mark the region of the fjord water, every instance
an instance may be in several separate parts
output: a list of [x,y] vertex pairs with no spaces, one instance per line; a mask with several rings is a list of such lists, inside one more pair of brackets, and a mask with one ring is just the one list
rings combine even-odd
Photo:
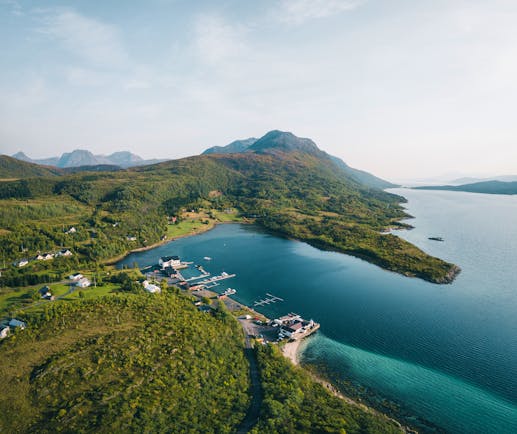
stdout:
[[[396,189],[391,191],[408,198],[407,211],[416,218],[410,221],[415,230],[396,232],[431,254],[460,265],[463,271],[451,285],[437,285],[388,272],[361,260],[338,253],[321,251],[301,242],[271,236],[252,226],[222,225],[204,234],[178,240],[149,251],[130,255],[119,265],[137,262],[141,266],[156,263],[159,256],[176,253],[186,260],[202,263],[212,274],[224,271],[237,273],[237,277],[218,287],[221,291],[230,286],[237,289],[236,299],[249,305],[269,292],[286,300],[256,309],[271,317],[294,311],[321,323],[321,330],[303,346],[302,361],[324,367],[325,372],[335,379],[350,380],[402,405],[412,414],[424,418],[451,433],[517,433],[517,217],[517,197],[448,192]],[[427,240],[432,236],[444,237],[444,242]],[[204,256],[213,257],[212,261],[203,261]]]

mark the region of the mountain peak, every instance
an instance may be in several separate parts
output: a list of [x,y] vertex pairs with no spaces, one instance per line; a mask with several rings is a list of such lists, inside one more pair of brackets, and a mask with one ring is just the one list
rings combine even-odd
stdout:
[[27,162],[33,162],[33,160],[24,153],[25,152],[20,151],[15,154],[12,155],[12,158],[16,158],[15,159]]
[[59,160],[57,166],[62,168],[84,166],[92,166],[100,164],[97,159],[90,151],[78,149],[73,151],[69,153],[64,153]]
[[261,153],[266,153],[272,151],[282,151],[286,152],[295,151],[299,151],[312,154],[316,154],[321,152],[315,143],[311,139],[298,137],[290,132],[285,132],[278,130],[272,130],[266,134],[249,147],[249,150]]

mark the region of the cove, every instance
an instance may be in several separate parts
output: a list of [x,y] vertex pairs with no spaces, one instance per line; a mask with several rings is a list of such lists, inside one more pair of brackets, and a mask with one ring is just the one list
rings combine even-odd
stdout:
[[[303,361],[322,366],[335,378],[348,379],[357,382],[402,405],[416,415],[426,419],[450,432],[517,432],[517,321],[517,278],[514,271],[517,260],[513,247],[517,245],[517,224],[512,217],[517,214],[517,198],[489,197],[464,193],[396,190],[408,198],[408,212],[416,217],[410,222],[416,229],[398,233],[429,253],[462,266],[463,271],[452,285],[437,285],[388,272],[357,258],[316,249],[304,243],[272,236],[253,226],[239,225],[221,225],[204,234],[177,240],[149,251],[132,254],[119,263],[132,265],[135,260],[140,267],[156,263],[159,256],[176,254],[187,260],[202,264],[211,273],[231,272],[238,276],[219,287],[221,291],[230,286],[238,291],[234,298],[250,306],[268,292],[283,297],[284,301],[257,309],[271,317],[294,311],[321,323],[321,332],[308,342],[301,357]],[[428,236],[443,236],[443,243],[428,240]],[[212,261],[203,261],[204,256],[212,257]]]

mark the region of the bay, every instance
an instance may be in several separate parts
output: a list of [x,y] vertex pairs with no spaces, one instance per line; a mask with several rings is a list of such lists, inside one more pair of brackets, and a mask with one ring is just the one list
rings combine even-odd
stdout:
[[[319,250],[304,243],[272,236],[253,226],[239,225],[221,225],[207,233],[177,240],[149,251],[131,254],[118,265],[137,263],[141,266],[155,264],[160,256],[176,254],[187,260],[202,264],[211,273],[232,272],[238,276],[217,288],[220,292],[230,286],[238,291],[234,298],[249,306],[269,292],[286,300],[256,309],[271,317],[294,311],[321,323],[321,331],[305,344],[301,361],[324,367],[326,373],[338,380],[350,380],[402,405],[412,414],[430,421],[451,433],[517,433],[517,206],[517,197],[438,191],[395,189],[393,192],[408,198],[407,209],[415,218],[409,221],[416,229],[395,232],[429,253],[458,264],[463,271],[451,285],[438,285],[388,272],[359,259],[338,253]],[[442,237],[444,242],[428,240],[432,236]],[[204,261],[204,256],[213,257],[211,261]]]

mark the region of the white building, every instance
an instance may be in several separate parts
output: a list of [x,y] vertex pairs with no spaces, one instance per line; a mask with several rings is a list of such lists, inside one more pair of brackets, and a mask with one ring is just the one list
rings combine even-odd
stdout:
[[164,256],[166,257],[161,257],[158,262],[158,263],[162,268],[163,269],[168,267],[175,268],[181,266],[181,261],[179,257],[180,256]]
[[91,281],[90,283],[89,279],[83,277],[83,278],[78,281],[77,280],[76,286],[81,288],[85,288],[90,286],[91,285]]
[[0,329],[0,339],[3,339],[9,336],[10,332],[10,327],[8,326],[6,326]]
[[77,273],[69,276],[69,280],[76,281],[76,282],[80,280],[85,276],[81,275],[83,274]]
[[159,286],[149,283],[146,279],[142,284],[144,288],[147,292],[154,293],[161,293],[161,289]]
[[18,267],[22,267],[28,264],[29,263],[28,259],[22,259],[18,261],[14,264],[14,265]]
[[72,256],[72,252],[68,249],[64,249],[57,252],[55,256]]

